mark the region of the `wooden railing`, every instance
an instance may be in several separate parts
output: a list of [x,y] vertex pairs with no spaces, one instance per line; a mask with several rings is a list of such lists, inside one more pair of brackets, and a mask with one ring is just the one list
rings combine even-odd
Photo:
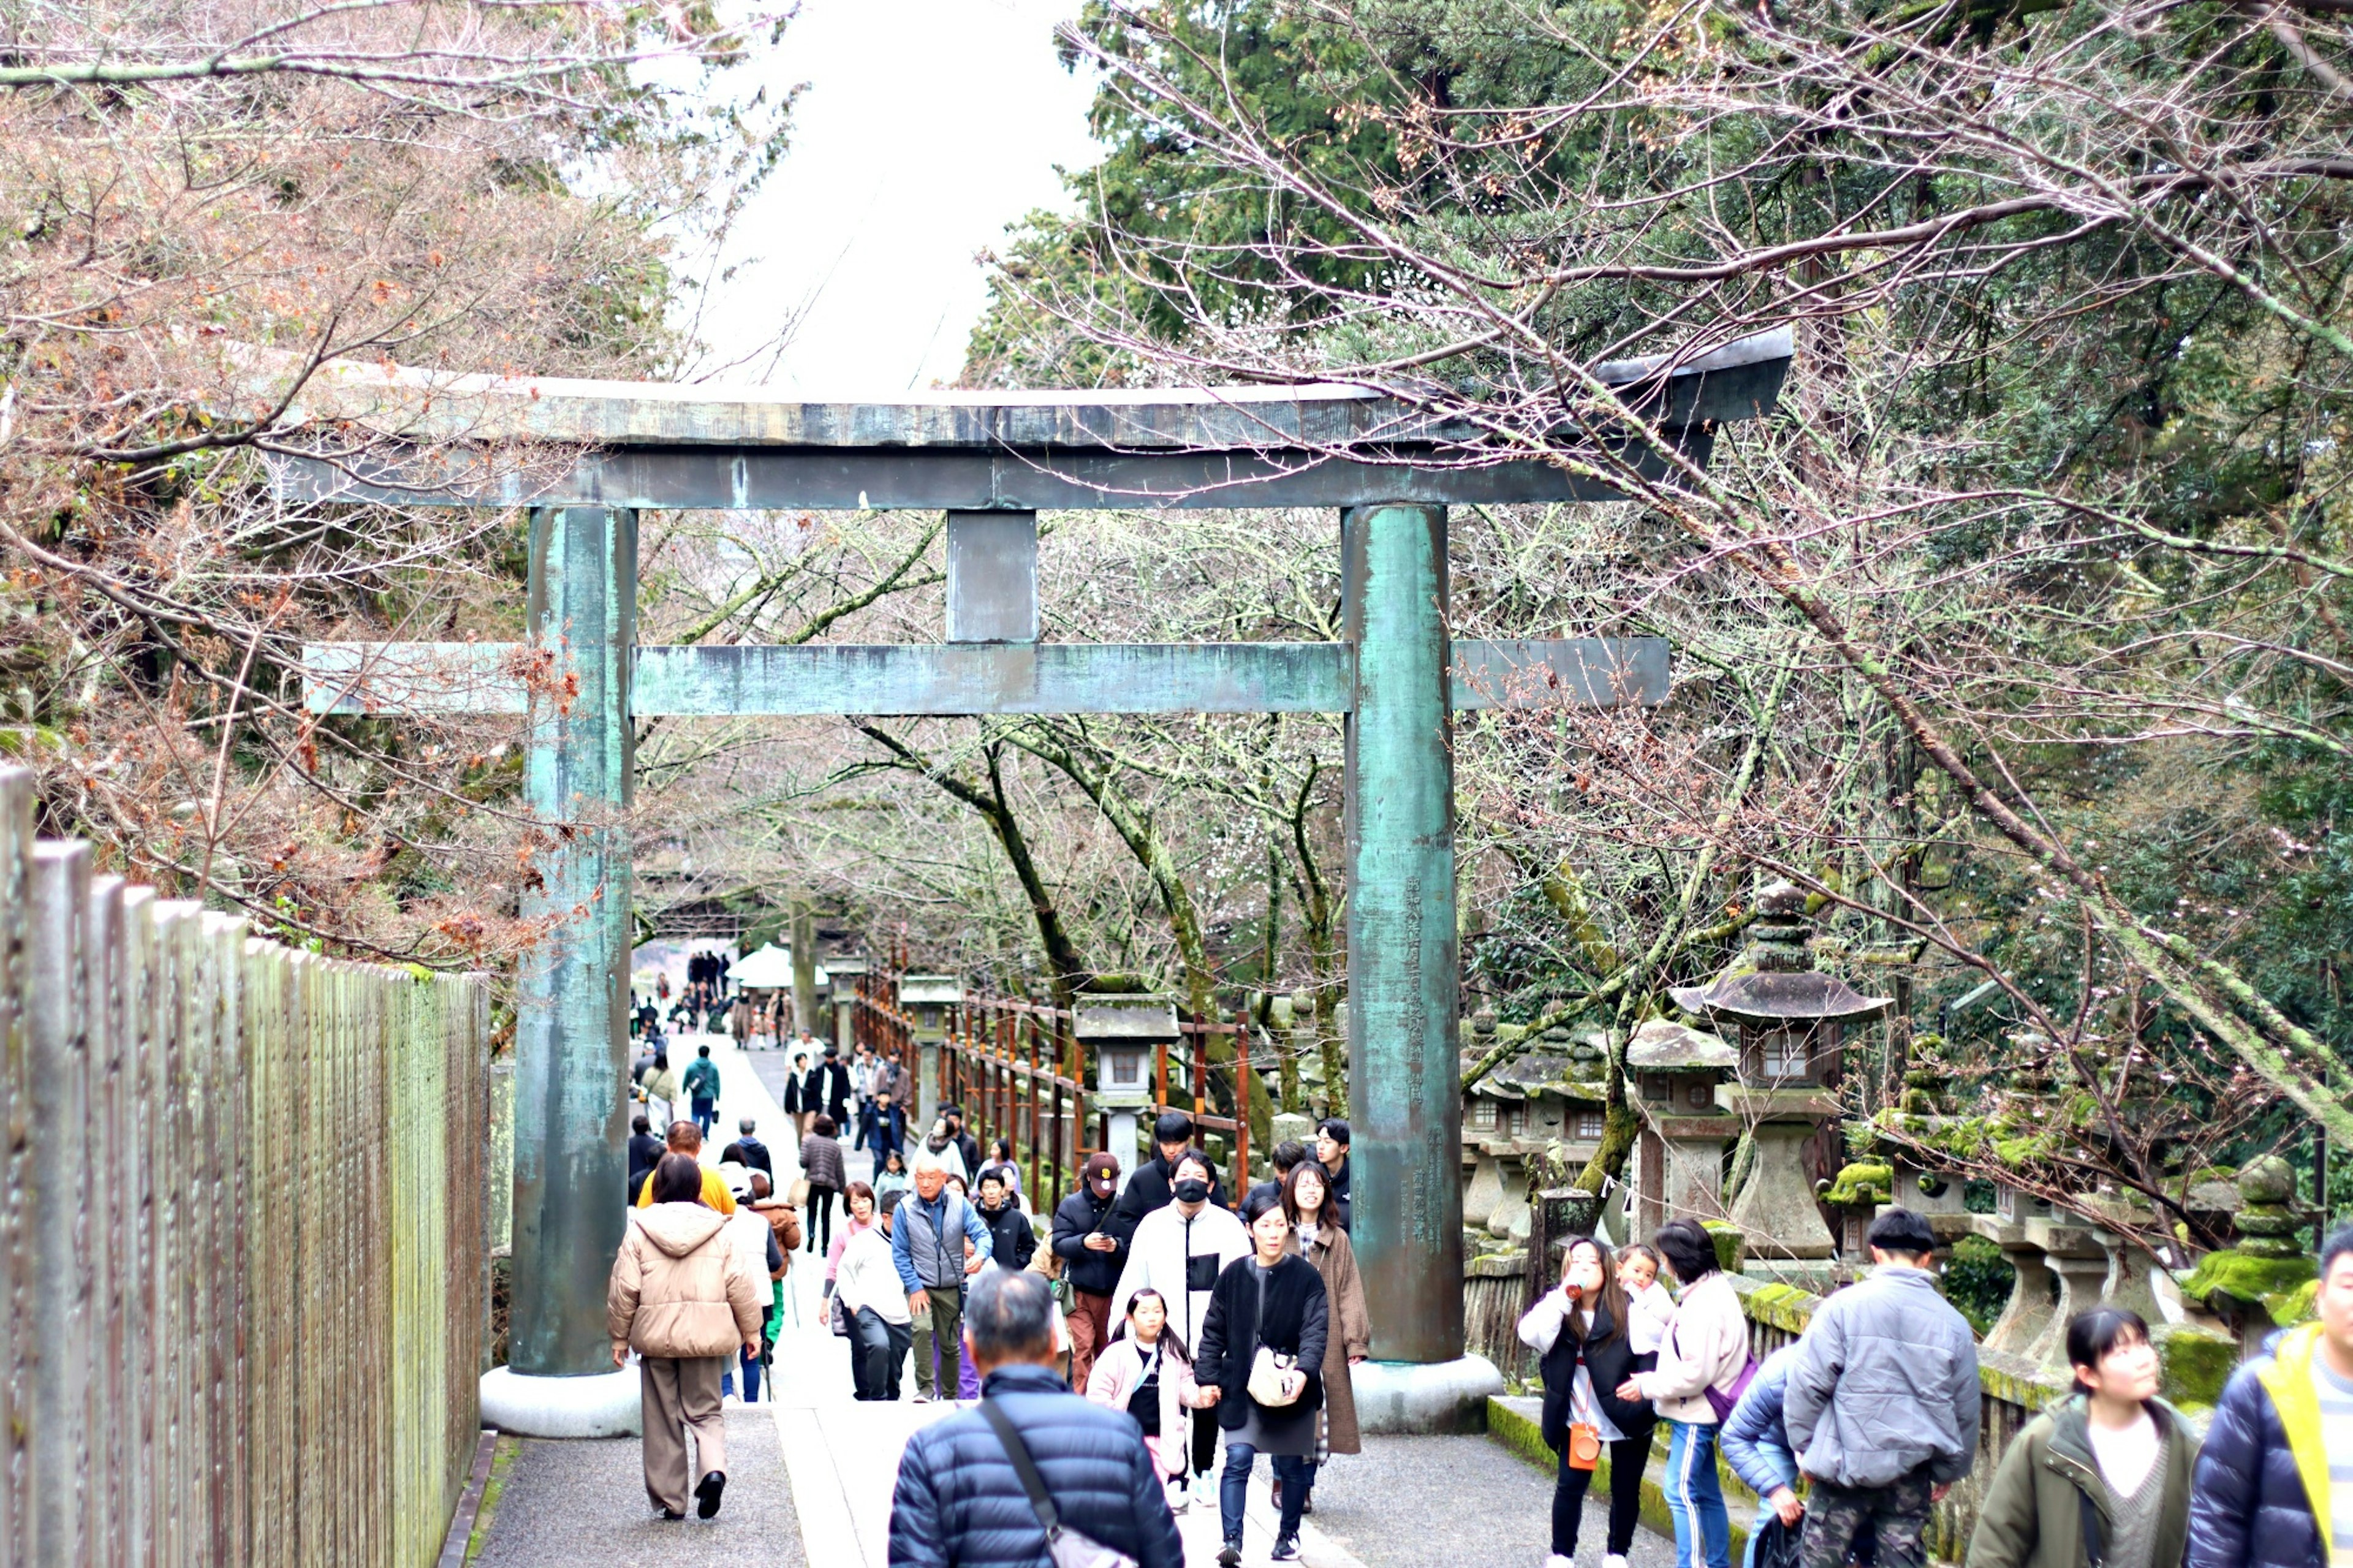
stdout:
[[11,1131],[7,1204],[0,1209],[0,1561],[130,1568],[329,1563],[419,1568],[436,1560],[476,1451],[488,1307],[486,1168],[488,996],[483,980],[329,960],[249,937],[248,922],[94,874],[89,846],[32,841],[30,775],[0,767],[0,1108]]
[[951,1012],[942,1046],[942,1102],[961,1105],[967,1127],[983,1142],[1003,1136],[1012,1144],[1017,1162],[1028,1166],[1024,1187],[1032,1206],[1050,1213],[1071,1186],[1079,1160],[1103,1141],[1082,1149],[1085,1115],[1082,1056],[1067,1011],[1015,998],[986,996],[968,999]]

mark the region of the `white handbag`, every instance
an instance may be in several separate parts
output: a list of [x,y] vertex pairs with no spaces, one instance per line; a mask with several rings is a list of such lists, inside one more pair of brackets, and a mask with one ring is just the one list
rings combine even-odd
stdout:
[[1252,1400],[1262,1406],[1282,1407],[1294,1404],[1303,1391],[1306,1380],[1301,1376],[1295,1384],[1289,1380],[1298,1370],[1297,1357],[1261,1345],[1255,1352],[1246,1390]]

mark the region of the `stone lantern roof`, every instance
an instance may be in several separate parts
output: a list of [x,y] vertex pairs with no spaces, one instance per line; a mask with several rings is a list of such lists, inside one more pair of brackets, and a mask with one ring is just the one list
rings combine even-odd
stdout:
[[1795,1024],[1841,1023],[1877,1016],[1893,1005],[1893,999],[1862,995],[1841,978],[1818,970],[1808,944],[1813,927],[1804,914],[1805,894],[1786,880],[1767,889],[1759,898],[1759,918],[1750,925],[1750,945],[1732,965],[1706,986],[1671,988],[1671,996],[1685,1012],[1767,1029]]
[[1731,1070],[1737,1067],[1737,1056],[1733,1047],[1717,1035],[1662,1019],[1651,1019],[1637,1028],[1629,1043],[1625,1062],[1630,1069],[1675,1071]]
[[1079,1040],[1147,1044],[1181,1039],[1174,997],[1145,994],[1083,994],[1078,999],[1072,1030]]

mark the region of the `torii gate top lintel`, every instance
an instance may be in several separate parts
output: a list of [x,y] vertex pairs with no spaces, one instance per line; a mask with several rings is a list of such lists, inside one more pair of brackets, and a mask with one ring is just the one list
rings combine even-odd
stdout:
[[[733,508],[1035,510],[1541,501],[1609,499],[1608,487],[1551,463],[1510,456],[1468,420],[1431,416],[1371,387],[1345,384],[1050,391],[934,391],[881,402],[810,401],[766,388],[514,376],[461,375],[339,361],[317,371],[290,412],[314,427],[357,430],[352,451],[276,459],[279,488],[303,500],[400,500],[414,504]],[[1681,360],[1662,356],[1599,363],[1593,374],[1703,460],[1712,427],[1770,410],[1791,357],[1791,335],[1783,328]],[[579,448],[571,463],[522,460],[518,449]]]

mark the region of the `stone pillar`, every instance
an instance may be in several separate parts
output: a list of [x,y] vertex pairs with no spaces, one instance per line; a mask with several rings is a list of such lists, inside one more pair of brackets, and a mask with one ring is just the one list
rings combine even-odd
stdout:
[[2041,1242],[2028,1235],[2025,1226],[1979,1215],[1977,1232],[1994,1241],[2014,1270],[2014,1287],[2001,1314],[1984,1337],[1983,1349],[2029,1356],[2052,1325],[2053,1280]]
[[1393,1363],[1445,1363],[1463,1356],[1460,1050],[1446,515],[1443,508],[1389,505],[1352,509],[1342,515],[1344,634],[1356,649],[1354,705],[1345,723],[1348,1045],[1355,1205],[1351,1232],[1362,1262],[1377,1358]]
[[535,510],[531,522],[528,629],[533,659],[524,796],[543,837],[531,862],[539,880],[522,898],[523,920],[551,922],[549,931],[518,974],[512,1287],[509,1368],[525,1377],[571,1377],[612,1371],[605,1324],[604,1289],[621,1235],[631,880],[627,821],[634,755],[628,686],[634,634],[636,514],[629,510],[574,508]]
[[2058,1278],[2058,1299],[2051,1308],[2049,1321],[2026,1354],[2046,1369],[2065,1376],[2068,1366],[2065,1346],[2066,1327],[2074,1315],[2099,1304],[2111,1268],[2109,1250],[2102,1245],[2099,1232],[2080,1223],[2052,1219],[2030,1219],[2024,1228],[2042,1247],[2048,1268]]
[[[1820,1262],[1832,1258],[1835,1241],[1824,1222],[1804,1168],[1804,1152],[1816,1136],[1819,1123],[1810,1117],[1802,1120],[1762,1120],[1754,1126],[1754,1155],[1748,1176],[1735,1198],[1728,1217],[1746,1234],[1750,1257],[1758,1260],[1791,1259]],[[1773,1098],[1771,1091],[1746,1092],[1744,1100],[1762,1103]]]

